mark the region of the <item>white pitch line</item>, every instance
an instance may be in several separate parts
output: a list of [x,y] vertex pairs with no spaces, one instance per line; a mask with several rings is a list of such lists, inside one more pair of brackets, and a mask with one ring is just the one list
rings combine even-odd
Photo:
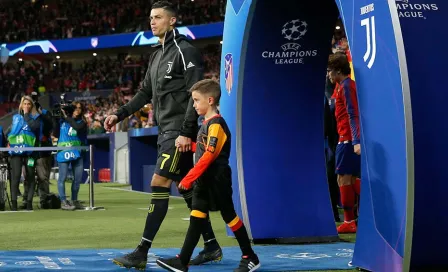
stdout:
[[[127,189],[118,188],[104,187],[105,188],[112,190],[117,190],[122,191],[135,193],[146,194],[151,195],[151,193],[138,191]],[[181,196],[169,196],[172,198],[184,198]]]
[[[148,210],[148,207],[144,208],[136,208],[139,210]],[[168,207],[168,211],[169,210],[175,209],[172,207]]]
[[25,213],[34,212],[34,210],[21,210],[19,211],[0,211],[0,214],[5,213]]

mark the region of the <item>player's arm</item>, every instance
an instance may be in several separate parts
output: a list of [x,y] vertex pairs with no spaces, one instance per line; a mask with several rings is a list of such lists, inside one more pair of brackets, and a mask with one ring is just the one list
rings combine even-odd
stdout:
[[331,116],[331,112],[328,100],[326,96],[324,96],[324,135],[325,139],[327,139],[331,130],[330,128]]
[[193,182],[199,178],[206,170],[210,165],[218,156],[227,140],[227,136],[220,124],[211,124],[208,130],[208,136],[206,150],[203,155],[198,161],[194,167],[188,173],[182,180],[180,184],[183,188],[187,189],[191,188]]
[[119,108],[115,115],[118,117],[118,122],[122,121],[127,117],[136,112],[146,105],[146,104],[151,103],[153,92],[151,82],[150,71],[151,67],[151,63],[149,63],[144,80],[143,79],[141,87],[134,97],[126,104]]
[[345,100],[345,105],[348,113],[349,119],[350,128],[352,136],[352,143],[353,145],[360,144],[360,131],[358,110],[358,106],[356,94],[356,91],[351,89],[349,84],[344,84],[343,88]]
[[[184,76],[186,88],[186,91],[189,91],[194,84],[203,79],[204,73],[203,61],[200,53],[198,49],[194,47],[189,47],[181,51],[183,52],[183,59],[181,55],[181,60],[184,70]],[[194,139],[197,133],[198,126],[197,121],[199,116],[193,106],[193,100],[190,95],[190,98],[187,109],[183,125],[182,124],[180,135],[189,138]]]
[[65,120],[75,131],[76,129],[77,134],[87,134],[88,130],[87,124],[84,120],[76,121],[74,118],[70,117],[66,117]]

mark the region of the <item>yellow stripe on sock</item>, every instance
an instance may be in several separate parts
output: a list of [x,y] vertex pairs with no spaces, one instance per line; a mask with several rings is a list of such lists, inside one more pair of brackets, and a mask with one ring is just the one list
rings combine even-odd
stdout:
[[197,210],[193,210],[192,212],[191,210],[191,216],[199,218],[206,218],[207,216],[207,214]]
[[167,193],[152,193],[152,196],[160,197],[165,196],[169,196],[169,195],[168,191]]
[[237,215],[231,222],[227,224],[230,228],[231,228],[237,224],[240,220],[240,219]]
[[170,195],[167,191],[166,193],[152,193],[152,199],[166,199],[170,197]]

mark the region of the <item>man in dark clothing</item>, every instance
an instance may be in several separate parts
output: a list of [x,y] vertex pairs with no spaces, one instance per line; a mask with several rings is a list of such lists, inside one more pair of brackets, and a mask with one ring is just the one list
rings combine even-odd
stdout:
[[[50,151],[40,151],[40,156],[36,162],[36,172],[37,176],[40,201],[41,208],[50,208],[47,206],[46,199],[50,192],[49,187],[49,179],[53,161],[53,157]],[[53,130],[53,118],[51,112],[45,109],[39,109],[39,112],[41,112],[43,123],[43,136],[41,139],[41,147],[52,147],[51,134]]]
[[[5,211],[5,205],[7,198],[7,181],[9,168],[8,163],[8,158],[7,160],[8,153],[6,152],[0,152],[0,211]],[[6,135],[4,131],[2,126],[0,126],[0,147],[6,147],[7,142]]]
[[[144,232],[140,243],[134,252],[125,255],[114,259],[115,264],[129,268],[133,267],[142,269],[146,267],[148,251],[158,230],[166,215],[168,209],[169,195],[172,181],[179,182],[193,166],[193,154],[191,150],[191,139],[195,139],[198,129],[198,115],[194,109],[191,95],[188,91],[194,84],[203,78],[203,63],[200,52],[175,28],[176,20],[176,10],[171,3],[164,1],[158,1],[152,7],[150,19],[153,35],[159,38],[159,43],[150,57],[148,68],[141,88],[131,101],[122,107],[113,115],[107,117],[104,126],[108,131],[116,124],[140,109],[145,105],[152,102],[154,110],[154,118],[159,130],[158,141],[158,155],[155,172],[151,181],[152,197]],[[215,238],[209,219],[208,224],[202,235],[205,243],[204,249],[197,257],[192,260],[191,265],[197,265],[207,262],[220,260],[222,256],[222,251]],[[192,190],[181,192],[189,208],[191,209],[192,199]],[[179,148],[175,147],[177,141]]]

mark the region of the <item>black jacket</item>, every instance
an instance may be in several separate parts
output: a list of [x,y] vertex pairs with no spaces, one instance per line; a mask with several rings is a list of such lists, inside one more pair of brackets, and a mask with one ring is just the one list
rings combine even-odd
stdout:
[[180,135],[195,139],[197,132],[197,124],[198,116],[193,107],[193,102],[191,95],[188,91],[195,83],[203,79],[203,62],[199,50],[192,45],[190,43],[184,35],[180,35],[176,28],[166,34],[164,45],[160,44],[156,45],[157,50],[150,56],[149,65],[141,88],[133,98],[125,105],[120,108],[116,114],[120,121],[142,108],[146,103],[152,103],[154,111],[154,118],[159,128],[160,133],[168,131],[180,131]]
[[[41,147],[51,147],[53,146],[51,138],[51,134],[53,130],[54,120],[52,119],[54,119],[51,112],[47,110],[43,109],[40,111],[42,112],[40,116],[41,116],[43,123],[42,134],[43,132],[43,137],[41,140]],[[40,154],[41,157],[46,157],[51,156],[52,151],[41,151]]]
[[331,95],[332,96],[335,85],[331,83],[327,76],[326,87],[324,101],[324,137],[328,140],[328,144],[331,150],[335,151],[337,144],[339,140],[339,136],[337,130],[337,126],[334,109],[330,108],[330,101],[332,101]]

